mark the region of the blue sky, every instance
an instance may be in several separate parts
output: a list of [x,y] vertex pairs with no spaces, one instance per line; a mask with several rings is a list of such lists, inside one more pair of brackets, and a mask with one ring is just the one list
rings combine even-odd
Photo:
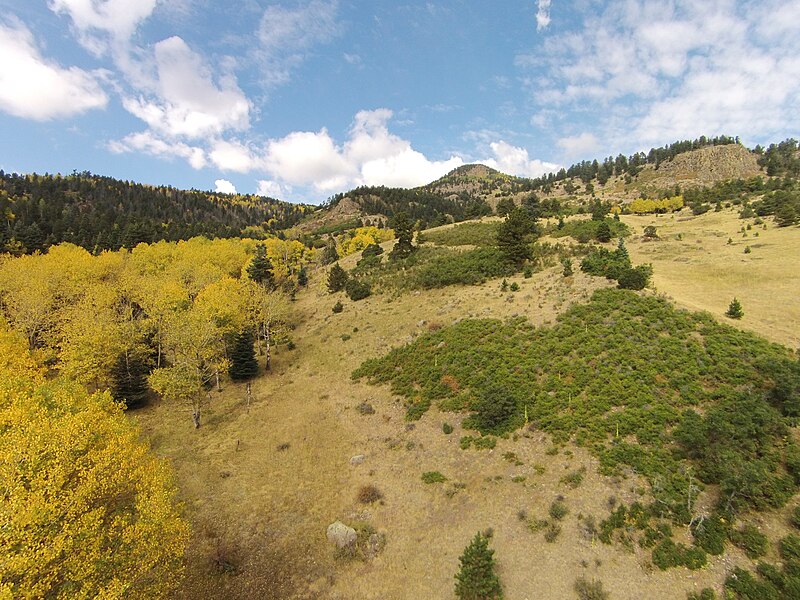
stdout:
[[731,0],[532,0],[417,2],[378,0],[234,0],[0,0],[0,167],[6,171],[66,173],[82,170],[145,183],[265,194],[289,200],[315,203],[358,185],[418,186],[462,164],[479,161],[511,174],[533,177],[580,160],[637,151],[700,135],[738,135],[749,146],[777,141],[800,134],[800,0],[735,1]]

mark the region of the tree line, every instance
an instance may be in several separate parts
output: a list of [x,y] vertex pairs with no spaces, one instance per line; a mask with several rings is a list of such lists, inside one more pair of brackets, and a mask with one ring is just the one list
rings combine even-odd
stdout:
[[17,255],[43,251],[55,244],[67,242],[80,246],[94,253],[109,249],[130,248],[141,242],[176,241],[198,236],[226,238],[246,236],[264,238],[269,233],[292,226],[315,207],[292,204],[265,197],[250,195],[232,195],[194,190],[181,190],[168,186],[150,186],[82,172],[65,176],[45,174],[22,175],[0,171],[0,250]]

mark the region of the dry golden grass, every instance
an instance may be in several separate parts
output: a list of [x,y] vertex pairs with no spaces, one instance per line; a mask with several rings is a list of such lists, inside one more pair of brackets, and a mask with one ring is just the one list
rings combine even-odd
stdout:
[[[310,288],[299,294],[296,306],[302,321],[292,336],[298,348],[276,352],[273,371],[253,380],[254,401],[247,412],[243,386],[229,383],[214,399],[200,431],[192,429],[189,413],[160,403],[135,413],[158,453],[172,461],[194,534],[182,598],[223,598],[385,600],[452,598],[459,556],[476,532],[490,527],[506,598],[574,598],[573,584],[579,576],[600,580],[613,599],[678,598],[709,585],[718,588],[733,564],[753,565],[733,547],[724,557],[710,557],[709,567],[697,573],[677,568],[664,573],[650,567],[648,552],[606,546],[583,536],[577,516],[593,515],[598,522],[608,514],[608,497],[631,503],[643,490],[635,476],[613,480],[597,475],[596,460],[581,449],[549,455],[550,439],[536,431],[519,431],[519,439],[500,440],[495,451],[460,450],[461,416],[432,409],[409,429],[402,403],[386,388],[351,382],[349,373],[365,359],[377,356],[434,328],[462,318],[524,315],[537,324],[550,322],[572,303],[586,301],[593,290],[609,283],[578,273],[564,280],[558,267],[530,278],[513,277],[522,289],[516,293],[500,293],[498,280],[481,286],[424,291],[393,298],[378,295],[356,303],[325,291],[323,273],[312,275]],[[799,290],[796,277],[779,285],[769,281],[792,271],[772,263],[800,253],[800,231],[769,229],[745,241],[765,244],[744,257],[742,240],[733,235],[740,224],[730,212],[691,220],[639,217],[625,218],[637,230],[654,221],[664,242],[629,242],[633,260],[654,262],[658,290],[675,297],[677,304],[721,314],[734,294],[742,300],[746,314],[741,324],[779,341],[791,342],[800,322],[790,294]],[[371,562],[336,559],[325,535],[327,525],[334,521],[365,522],[387,537],[385,549]],[[554,543],[545,543],[542,531],[533,534],[517,514],[522,510],[531,518],[546,518],[549,505],[560,493],[571,511],[561,523],[562,532]],[[381,502],[361,504],[358,491],[374,485],[383,496]],[[575,490],[560,480],[585,465],[585,479]],[[445,483],[423,484],[421,473],[440,470],[448,479]],[[764,519],[765,529],[782,527],[780,514]],[[360,414],[356,407],[366,401],[375,408],[375,414]],[[339,297],[346,307],[340,315],[330,309]],[[443,420],[456,427],[450,436],[442,432]],[[364,463],[351,465],[351,456],[365,455]],[[517,461],[503,459],[506,451],[515,453]],[[782,327],[770,332],[772,319]],[[730,235],[737,245],[724,245]],[[683,242],[671,237],[683,232]]]
[[[639,235],[626,244],[635,263],[650,262],[654,268],[653,284],[656,290],[671,297],[677,305],[694,310],[706,310],[720,319],[796,350],[800,344],[800,227],[778,228],[770,217],[764,219],[767,229],[753,223],[755,219],[740,220],[736,209],[727,209],[694,217],[687,209],[676,215],[622,216],[623,221]],[[740,300],[744,309],[744,318],[737,322],[723,316],[734,295]],[[641,233],[646,225],[655,225],[661,241],[647,242],[641,241]],[[740,230],[748,224],[752,225],[745,238]],[[748,255],[744,251],[748,245],[752,249]]]

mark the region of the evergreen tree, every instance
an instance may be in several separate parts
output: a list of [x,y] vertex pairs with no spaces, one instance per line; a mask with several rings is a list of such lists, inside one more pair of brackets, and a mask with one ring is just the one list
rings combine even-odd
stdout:
[[496,209],[496,214],[499,216],[508,216],[508,214],[514,210],[515,206],[513,200],[509,197],[503,197],[499,202]]
[[572,259],[566,257],[561,260],[563,267],[563,277],[569,277],[573,275]]
[[337,262],[331,269],[328,276],[327,286],[330,293],[335,293],[344,289],[349,278],[347,273]]
[[736,297],[734,297],[730,304],[728,309],[724,315],[728,317],[734,319],[741,319],[744,315],[741,303],[740,303]]
[[392,260],[404,259],[411,255],[417,248],[412,245],[413,233],[413,226],[406,212],[399,212],[394,219],[393,227],[397,241],[389,256]]
[[537,219],[541,216],[541,203],[539,197],[535,192],[532,192],[524,198],[522,202],[522,206],[526,211],[531,219],[535,221]]
[[598,226],[596,232],[596,239],[600,242],[605,243],[610,241],[612,236],[611,230],[609,225],[604,219]]
[[111,390],[113,398],[117,401],[124,403],[127,408],[132,408],[140,406],[146,402],[148,390],[147,376],[150,372],[144,361],[126,352],[119,356],[111,371]]
[[524,209],[517,208],[508,215],[508,216],[498,229],[497,237],[498,247],[508,262],[520,266],[523,262],[531,257],[531,250],[528,244],[527,237],[531,232],[533,228],[532,221]]
[[266,287],[274,286],[274,277],[272,264],[266,254],[266,248],[264,244],[257,244],[254,257],[248,265],[246,269],[247,274],[250,279]]
[[335,262],[340,258],[336,248],[335,242],[331,239],[327,244],[322,254],[321,261],[323,265],[331,264]]
[[299,269],[298,275],[298,285],[302,287],[306,286],[308,283],[308,279],[307,272],[304,266]]
[[461,600],[499,600],[503,598],[501,584],[495,572],[495,561],[493,557],[494,551],[488,547],[489,538],[479,533],[465,549],[459,560],[461,566],[459,571],[456,575],[455,594]]
[[232,380],[237,381],[250,379],[258,374],[258,364],[253,345],[254,341],[252,332],[246,330],[236,335],[233,348],[231,355],[231,362],[228,373]]

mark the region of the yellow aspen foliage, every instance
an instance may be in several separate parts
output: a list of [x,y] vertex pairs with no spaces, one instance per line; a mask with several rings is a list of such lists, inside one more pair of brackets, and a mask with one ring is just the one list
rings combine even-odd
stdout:
[[46,379],[23,348],[26,342],[0,325],[0,510],[0,597],[72,599],[157,598],[167,596],[180,579],[190,529],[177,510],[175,487],[167,463],[156,459],[140,439],[138,431],[106,393],[89,395],[83,387],[64,378]]
[[270,238],[262,242],[265,246],[267,256],[272,264],[274,277],[279,281],[288,279],[290,275],[295,275],[299,271],[301,267],[311,262],[314,258],[314,253],[297,240],[283,240],[275,238]]
[[392,230],[378,228],[373,226],[357,228],[350,236],[341,241],[337,249],[341,257],[360,251],[372,244],[379,244],[382,242],[390,240],[395,236]]
[[662,213],[680,210],[684,205],[684,199],[682,195],[672,197],[658,200],[654,200],[642,198],[634,200],[627,205],[627,210],[632,213],[637,214]]

